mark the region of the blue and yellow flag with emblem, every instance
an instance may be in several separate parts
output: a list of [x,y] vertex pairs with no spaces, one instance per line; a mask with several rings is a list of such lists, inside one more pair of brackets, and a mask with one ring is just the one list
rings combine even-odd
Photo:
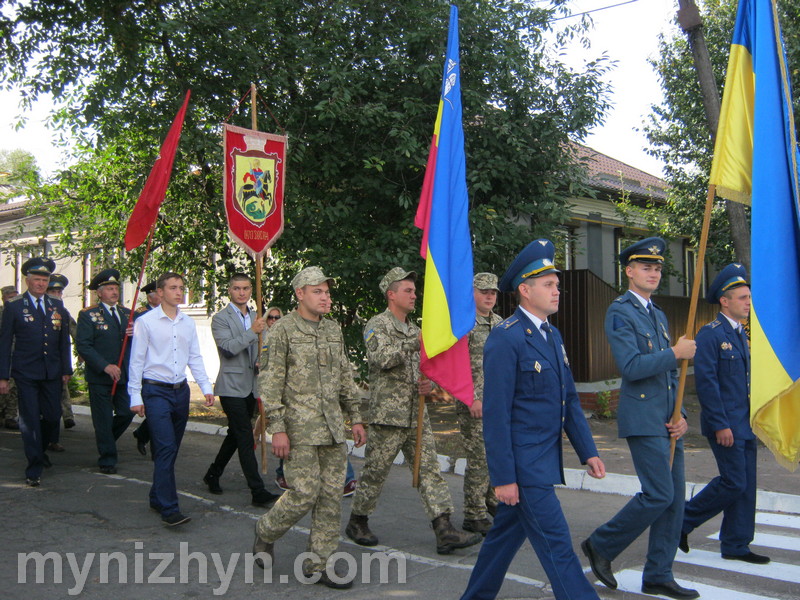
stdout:
[[740,0],[730,56],[710,181],[720,196],[738,201],[750,201],[752,206],[752,278],[751,347],[752,360],[751,387],[751,422],[754,432],[772,451],[779,463],[792,470],[797,468],[800,457],[800,352],[797,333],[800,329],[800,217],[798,174],[798,153],[787,63],[774,0]]
[[476,312],[473,291],[473,260],[468,218],[468,201],[460,84],[460,66],[458,32],[458,10],[451,5],[448,40],[440,101],[415,225],[424,231],[420,252],[426,261],[422,319],[421,371],[455,397],[468,405],[473,401],[473,388],[467,336],[474,324]]

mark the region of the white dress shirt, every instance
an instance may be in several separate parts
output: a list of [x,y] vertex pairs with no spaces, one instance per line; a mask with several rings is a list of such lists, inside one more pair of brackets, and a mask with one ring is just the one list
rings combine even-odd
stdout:
[[520,310],[532,321],[536,328],[543,337],[547,342],[547,334],[541,328],[542,324],[547,321],[542,320],[521,306],[519,306]]
[[141,395],[142,379],[150,379],[172,384],[179,383],[186,379],[186,370],[187,364],[204,394],[212,394],[212,388],[204,367],[194,321],[179,310],[174,320],[166,315],[160,305],[135,320],[129,367],[128,389],[130,397],[130,406],[135,407],[143,404]]

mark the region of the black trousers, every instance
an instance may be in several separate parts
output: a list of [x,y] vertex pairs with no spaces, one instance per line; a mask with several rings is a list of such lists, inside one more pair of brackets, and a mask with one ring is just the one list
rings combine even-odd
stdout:
[[239,460],[241,467],[251,491],[255,492],[264,489],[264,483],[260,475],[254,449],[254,440],[251,421],[256,405],[256,400],[252,394],[245,398],[241,398],[221,396],[219,400],[228,420],[228,432],[210,469],[216,476],[220,477],[234,453],[238,452]]

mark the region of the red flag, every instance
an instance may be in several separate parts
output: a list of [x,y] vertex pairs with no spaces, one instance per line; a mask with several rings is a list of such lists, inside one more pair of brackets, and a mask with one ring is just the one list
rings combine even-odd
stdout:
[[172,168],[191,91],[188,90],[181,108],[177,114],[144,186],[128,222],[125,237],[125,243],[126,251],[130,251],[143,243],[146,239],[157,217],[160,206],[164,199],[171,175]]

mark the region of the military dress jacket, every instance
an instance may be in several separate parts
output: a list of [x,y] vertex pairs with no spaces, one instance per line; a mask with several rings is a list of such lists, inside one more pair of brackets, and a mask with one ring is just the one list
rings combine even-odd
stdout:
[[[486,317],[476,314],[475,324],[468,335],[468,343],[474,391],[474,401],[482,401],[483,395],[484,380],[483,375],[483,350],[491,329],[503,321],[502,317],[491,311],[490,316]],[[460,409],[461,402],[455,405]]]
[[369,374],[370,397],[369,402],[369,423],[392,426],[409,427],[416,425],[418,401],[418,389],[417,385],[420,375],[420,328],[408,318],[405,324],[399,321],[389,309],[369,320],[364,329],[364,337]]
[[[79,313],[76,340],[76,351],[85,361],[85,377],[88,384],[100,384],[113,385],[113,379],[103,370],[110,364],[118,363],[131,313],[129,309],[118,304],[116,308],[120,319],[119,323],[101,303],[84,309]],[[121,368],[120,385],[126,388],[131,345],[130,339],[127,344]]]
[[345,416],[349,417],[352,424],[362,423],[359,407],[359,394],[353,378],[352,367],[346,355],[341,328],[335,321],[323,318],[316,327],[302,318],[295,309],[270,328],[268,349],[262,357],[257,383],[269,422],[266,430],[271,434],[285,432],[293,445],[324,445],[345,442]]
[[513,315],[491,330],[484,349],[484,372],[483,429],[490,480],[493,486],[515,483],[521,486],[539,486],[563,483],[562,430],[566,432],[581,462],[598,455],[596,447],[581,407],[561,335],[555,327],[550,328],[552,340],[548,341],[519,307]]
[[677,383],[677,360],[671,348],[667,320],[663,311],[654,303],[656,324],[654,324],[649,312],[629,290],[613,301],[607,311],[605,321],[605,332],[622,379],[617,417],[619,437],[640,436],[669,436],[665,424],[671,420],[675,402]]
[[27,292],[5,302],[0,325],[0,379],[25,378],[34,380],[53,379],[72,374],[69,327],[70,315],[61,301],[46,295],[42,298],[46,315],[41,314]]
[[701,433],[708,437],[714,437],[717,430],[731,428],[734,438],[747,440],[755,438],[750,425],[750,411],[749,376],[750,356],[749,347],[746,340],[734,331],[726,317],[720,313],[715,320],[701,328],[696,337],[697,349],[694,359],[696,389],[701,407]]

